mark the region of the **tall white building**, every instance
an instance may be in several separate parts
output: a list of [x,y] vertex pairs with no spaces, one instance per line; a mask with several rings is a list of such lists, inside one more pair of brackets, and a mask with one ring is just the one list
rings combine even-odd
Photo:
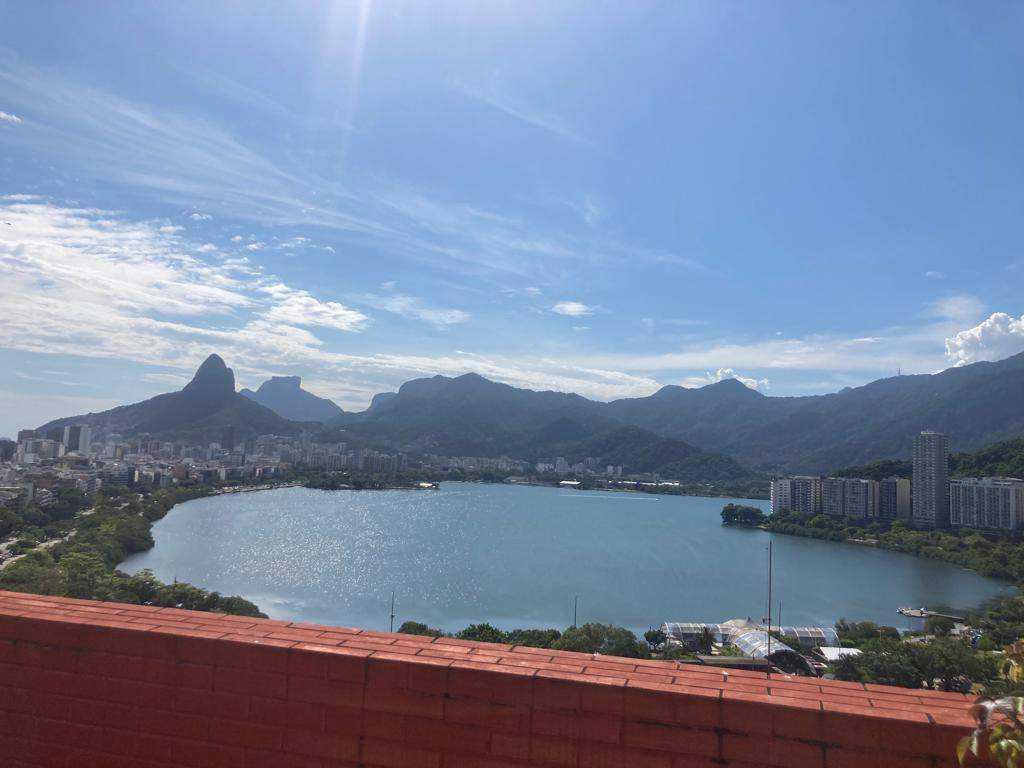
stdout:
[[1024,479],[987,477],[955,479],[949,482],[949,512],[951,526],[993,530],[1017,530],[1024,527]]
[[949,490],[948,471],[949,437],[941,432],[924,431],[915,439],[913,452],[912,517],[915,524],[926,527],[947,527],[949,523]]
[[788,510],[792,510],[792,480],[789,478],[780,478],[771,480],[771,510],[773,514],[779,511]]

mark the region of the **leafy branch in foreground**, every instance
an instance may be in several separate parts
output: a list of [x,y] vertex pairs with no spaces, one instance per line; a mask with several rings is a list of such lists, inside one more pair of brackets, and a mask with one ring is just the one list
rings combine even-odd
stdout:
[[971,734],[960,741],[957,752],[960,765],[970,765],[969,758],[987,759],[993,761],[1002,768],[1020,768],[1024,763],[1024,697],[1007,697],[999,699],[980,699],[972,706],[971,713],[979,723],[979,727]]

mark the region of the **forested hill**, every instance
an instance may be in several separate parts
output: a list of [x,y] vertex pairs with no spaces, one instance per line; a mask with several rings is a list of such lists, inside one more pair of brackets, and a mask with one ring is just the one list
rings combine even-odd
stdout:
[[[952,476],[967,477],[977,477],[998,476],[1024,478],[1024,436],[991,445],[974,452],[953,454],[950,458],[950,472]],[[889,477],[910,477],[912,473],[912,463],[910,459],[882,460],[859,466],[848,467],[832,472],[832,476],[843,477],[855,477],[880,480]]]

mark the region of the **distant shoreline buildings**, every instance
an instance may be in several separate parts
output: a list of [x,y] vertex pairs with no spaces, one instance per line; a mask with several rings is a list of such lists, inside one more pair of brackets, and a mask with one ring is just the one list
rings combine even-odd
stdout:
[[965,527],[998,531],[1016,531],[1024,529],[1024,480],[1013,478],[949,478],[949,436],[933,431],[924,431],[915,438],[913,453],[913,478],[892,477],[881,480],[842,477],[796,476],[773,479],[771,483],[771,512],[786,510],[810,515],[817,514],[861,520],[904,520],[922,528]]

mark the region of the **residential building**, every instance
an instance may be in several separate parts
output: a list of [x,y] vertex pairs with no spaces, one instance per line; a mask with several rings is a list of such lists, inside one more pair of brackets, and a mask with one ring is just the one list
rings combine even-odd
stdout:
[[1014,531],[1024,527],[1024,479],[987,477],[983,478],[965,478],[952,480],[949,484],[949,509],[950,525],[957,527],[967,527],[990,530],[1005,530]]
[[792,478],[776,478],[771,481],[771,510],[773,514],[780,511],[792,509]]
[[913,451],[912,518],[914,523],[924,527],[947,527],[949,523],[949,489],[948,474],[949,436],[933,431],[924,431],[915,439]]
[[909,519],[911,515],[911,480],[907,478],[892,477],[880,481],[880,492],[879,517],[886,519]]
[[873,480],[854,478],[823,478],[821,482],[821,511],[827,515],[862,519],[879,517],[880,496],[879,483]]
[[802,514],[818,514],[821,510],[821,478],[816,476],[796,476],[791,479],[791,509]]

